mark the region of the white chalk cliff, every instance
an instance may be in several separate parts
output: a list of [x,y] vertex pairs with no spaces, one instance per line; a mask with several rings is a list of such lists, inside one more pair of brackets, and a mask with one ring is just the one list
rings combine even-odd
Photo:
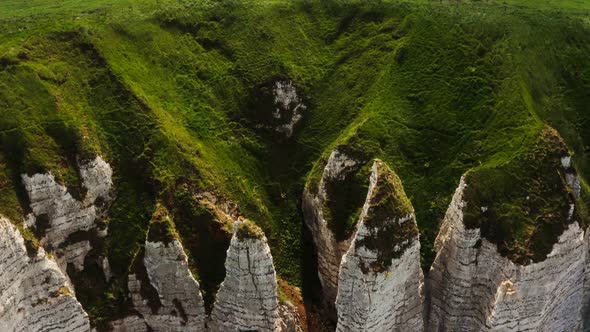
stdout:
[[[590,232],[584,230],[572,204],[565,229],[544,260],[524,265],[518,264],[500,254],[496,245],[484,237],[480,229],[466,227],[463,211],[474,202],[467,201],[465,193],[470,184],[467,176],[462,178],[444,218],[435,244],[436,256],[425,284],[420,265],[420,243],[413,209],[396,175],[381,161],[374,162],[368,193],[354,235],[338,242],[323,215],[328,197],[326,182],[344,179],[362,163],[338,149],[330,155],[315,193],[305,189],[303,200],[305,219],[318,251],[318,272],[327,304],[335,307],[338,331],[590,331]],[[92,247],[92,241],[72,234],[89,233],[99,238],[107,234],[98,221],[104,217],[105,203],[112,200],[112,169],[99,157],[80,166],[80,175],[87,193],[78,201],[50,174],[22,175],[30,199],[32,212],[25,224],[32,228],[42,227],[41,249],[30,250],[18,228],[0,216],[0,331],[91,331],[88,316],[74,296],[64,268],[69,262],[79,269],[84,269],[84,259]],[[300,331],[296,308],[279,302],[277,280],[271,253],[264,233],[249,221],[238,220],[235,225],[225,264],[226,276],[217,293],[211,316],[207,316],[199,284],[192,274],[181,242],[174,238],[148,238],[128,278],[128,285],[132,306],[129,317],[110,323],[112,330],[120,332],[175,331]],[[564,180],[574,200],[579,198],[582,187],[568,156],[561,159]],[[49,258],[43,247],[54,250],[56,259]],[[107,276],[108,259],[101,262]]]
[[[203,299],[200,290],[199,284],[194,278],[189,270],[188,259],[179,240],[173,240],[168,243],[146,241],[142,262],[137,262],[141,271],[129,275],[128,286],[133,304],[133,309],[136,314],[112,324],[114,331],[160,331],[204,331],[206,317]],[[141,289],[148,289],[152,290],[151,298],[144,297],[145,292]]]
[[0,332],[36,332],[40,331],[49,332],[85,332],[91,330],[89,319],[79,302],[73,297],[73,293],[67,285],[66,278],[55,262],[47,256],[43,248],[39,248],[37,252],[28,254],[24,239],[18,229],[7,219],[0,217]]
[[[68,263],[73,263],[78,270],[83,270],[85,257],[92,248],[88,238],[103,238],[106,234],[106,229],[101,229],[97,223],[104,215],[107,205],[112,199],[111,193],[112,183],[112,168],[98,155],[95,159],[81,164],[79,169],[82,185],[86,192],[83,200],[77,200],[68,192],[68,188],[57,182],[54,175],[50,173],[30,175],[22,174],[22,180],[29,197],[32,214],[27,222],[28,227],[42,228],[40,241],[44,247],[53,251],[61,268],[64,272]],[[71,239],[70,236],[85,231],[88,235],[75,239]]]
[[[340,270],[336,304],[338,314],[337,331],[423,331],[423,276],[420,264],[420,246],[417,226],[413,210],[406,197],[399,179],[382,161],[374,161],[369,190],[359,221],[359,225],[350,249],[342,259]],[[379,209],[384,206],[402,206],[399,216],[393,213],[384,214]],[[366,221],[374,213],[378,213],[381,220]],[[373,246],[377,243],[383,243],[382,247]]]
[[260,229],[248,221],[237,221],[234,227],[234,231],[228,251],[225,265],[226,269],[226,276],[218,291],[208,327],[210,331],[219,332],[257,331],[261,332],[268,331],[280,331],[281,322],[279,315],[279,307],[276,275],[271,254],[266,238]]
[[[189,269],[187,257],[181,244],[178,240],[170,238],[170,234],[175,232],[171,220],[167,219],[172,231],[163,231],[163,226],[158,226],[160,230],[153,231],[159,223],[152,221],[144,249],[138,253],[128,279],[128,288],[132,304],[130,314],[124,318],[110,323],[111,330],[116,332],[179,331],[268,331],[295,332],[301,331],[299,314],[294,306],[287,303],[279,303],[277,281],[269,246],[262,230],[248,221],[239,220],[235,223],[234,232],[225,262],[226,276],[217,293],[211,316],[207,316],[199,284],[193,277]],[[156,241],[159,236],[162,240]]]
[[590,227],[586,229],[584,241],[585,245],[585,268],[584,291],[583,302],[581,310],[581,318],[577,327],[577,330],[584,331],[590,331]]
[[584,233],[577,221],[573,221],[561,235],[544,261],[527,265],[518,265],[498,253],[496,245],[481,237],[479,228],[469,229],[463,225],[463,209],[467,203],[463,197],[465,189],[469,184],[462,178],[445,217],[435,244],[437,255],[429,274],[429,290],[430,310],[427,331],[550,331],[554,332],[579,330],[583,320],[584,284],[588,275],[587,266],[588,244],[584,239]]
[[310,231],[317,250],[318,268],[318,274],[322,287],[324,301],[328,308],[333,307],[336,299],[338,288],[338,278],[341,260],[343,255],[347,252],[350,246],[352,238],[346,239],[338,242],[324,217],[324,207],[328,198],[326,187],[326,183],[329,181],[344,179],[349,173],[353,172],[360,162],[337,149],[331,153],[323,172],[322,177],[318,186],[317,194],[312,193],[308,187],[304,189],[302,204],[305,222]]

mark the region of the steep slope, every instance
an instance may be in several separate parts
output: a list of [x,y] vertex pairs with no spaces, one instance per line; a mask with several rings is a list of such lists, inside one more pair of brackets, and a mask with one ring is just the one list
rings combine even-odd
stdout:
[[420,265],[420,245],[418,237],[418,229],[411,205],[405,194],[399,178],[382,161],[376,160],[373,165],[369,188],[366,201],[359,219],[359,225],[350,248],[342,259],[339,275],[338,292],[336,303],[338,314],[337,331],[422,331],[424,327],[423,298],[423,277]]
[[91,330],[89,319],[67,284],[67,279],[53,260],[49,258],[43,249],[31,247],[29,242],[28,247],[20,232],[11,222],[4,217],[0,217],[0,331],[44,331],[53,330],[82,332]]
[[[580,194],[574,213],[582,231],[586,224],[589,174],[590,34],[583,12],[574,12],[572,1],[535,4],[526,0],[509,0],[535,7],[505,5],[496,1],[10,1],[0,3],[0,213],[10,218],[29,242],[40,242],[52,251],[96,328],[102,331],[132,310],[128,287],[134,261],[145,263],[148,228],[159,201],[168,208],[182,247],[153,245],[166,262],[188,271],[198,283],[206,312],[210,312],[225,274],[226,250],[231,246],[231,223],[239,217],[255,220],[266,236],[277,275],[292,286],[300,286],[310,317],[338,319],[335,307],[341,258],[351,248],[368,185],[369,162],[377,157],[392,167],[403,182],[414,209],[420,235],[420,263],[428,271],[437,254],[434,242],[461,174],[472,174],[467,196],[478,201],[463,213],[481,229],[481,237],[497,246],[499,253],[518,266],[543,263],[569,226],[567,200],[550,200],[565,203],[539,210],[544,194],[529,207],[525,195],[511,195],[509,183],[498,170],[529,153],[548,123],[563,137],[570,159],[563,161],[577,170],[579,185],[569,186]],[[104,202],[85,193],[84,168],[98,156],[108,162],[112,175],[102,184],[113,184]],[[49,201],[67,203],[45,217],[26,186],[48,181],[54,195]],[[493,208],[469,188],[494,188],[517,202]],[[512,175],[553,186],[530,175],[547,171],[525,167]],[[475,214],[481,207],[490,207],[484,220]],[[46,224],[68,225],[67,229],[43,229]],[[163,302],[167,317],[175,305]],[[142,320],[133,318],[136,328],[146,328]],[[326,308],[319,314],[313,312],[318,305]],[[182,318],[170,318],[174,327]],[[30,229],[20,222],[25,215]],[[503,189],[486,184],[503,183]]]
[[[351,234],[345,234],[339,238],[330,226],[328,219],[324,214],[330,212],[328,205],[329,200],[336,200],[329,195],[336,195],[334,191],[328,192],[330,184],[346,181],[349,175],[358,172],[363,162],[336,148],[330,155],[325,167],[315,195],[308,189],[304,189],[302,205],[305,221],[311,232],[315,245],[318,258],[318,274],[322,287],[322,293],[324,304],[333,314],[338,288],[338,276],[342,257],[349,249],[352,239]],[[332,221],[332,225],[336,222]]]
[[[529,159],[525,161],[524,171],[534,172],[520,181],[509,178],[512,164],[495,171],[503,173],[513,197],[502,192],[502,176],[498,174],[494,177],[495,186],[484,182],[477,169],[462,177],[437,237],[437,256],[429,274],[429,329],[445,331],[460,329],[491,331],[507,330],[512,331],[572,331],[580,329],[582,319],[586,314],[583,309],[587,296],[584,292],[584,281],[587,275],[588,244],[585,240],[585,216],[577,211],[586,207],[580,200],[577,175],[569,163],[570,158],[553,131],[547,131],[548,139],[541,140]],[[518,211],[522,210],[535,221],[531,226],[519,220]],[[511,212],[505,210],[507,204],[518,204]],[[520,222],[516,225],[506,226],[506,222]],[[524,204],[518,197],[523,194]],[[513,161],[520,168],[520,161]],[[538,172],[539,167],[547,171]],[[520,227],[530,227],[524,231]]]
[[69,193],[67,188],[56,182],[55,176],[51,174],[36,174],[32,176],[22,174],[23,183],[29,198],[32,214],[28,216],[27,226],[34,228],[35,235],[39,238],[42,245],[48,250],[55,251],[57,260],[65,274],[67,268],[67,264],[72,263],[78,271],[83,270],[86,256],[108,233],[107,226],[102,223],[106,211],[111,203],[112,169],[99,155],[96,158],[80,165],[80,175],[84,192],[82,200],[78,200]]
[[219,289],[211,316],[211,321],[208,326],[211,331],[280,331],[280,322],[276,275],[266,238],[260,229],[249,221],[237,221],[234,225],[234,234],[228,251],[226,263],[226,277]]
[[183,247],[179,240],[172,221],[166,209],[160,205],[154,213],[150,226],[144,248],[137,254],[132,271],[128,278],[128,287],[132,303],[132,309],[129,316],[111,324],[114,331],[204,331],[206,318],[204,303],[200,290],[199,284],[194,278],[189,268],[188,259]]

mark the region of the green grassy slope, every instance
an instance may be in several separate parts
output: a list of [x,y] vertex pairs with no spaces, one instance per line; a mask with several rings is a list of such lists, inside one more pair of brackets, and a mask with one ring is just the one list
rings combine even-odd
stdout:
[[[196,276],[201,280],[209,306],[224,273],[223,262],[227,240],[214,212],[193,199],[198,192],[209,191],[237,202],[243,215],[257,223],[267,234],[279,275],[295,285],[303,284],[306,263],[300,197],[305,184],[313,186],[320,174],[322,163],[336,146],[343,145],[387,162],[398,175],[415,210],[421,234],[423,266],[427,269],[433,258],[433,242],[441,219],[461,175],[468,170],[502,170],[530,152],[548,124],[556,128],[574,155],[574,162],[583,179],[589,177],[590,117],[588,110],[590,85],[590,29],[584,21],[586,7],[580,2],[546,1],[543,6],[523,0],[516,5],[493,2],[459,3],[420,1],[155,1],[86,1],[82,7],[75,1],[6,1],[0,3],[0,192],[0,212],[18,223],[28,209],[19,174],[50,170],[75,193],[80,188],[75,158],[102,154],[114,167],[117,198],[109,212],[109,235],[104,249],[117,276],[111,283],[92,288],[92,270],[76,277],[79,297],[97,325],[125,312],[125,275],[146,234],[156,204],[165,204],[189,253]],[[256,112],[260,87],[286,77],[294,82],[309,110],[293,138],[285,141],[258,127]],[[362,200],[342,198],[340,206],[346,211],[334,214],[335,227],[351,227]],[[365,169],[349,190],[362,191],[367,182]],[[516,176],[527,179],[535,175],[525,168]],[[210,244],[211,255],[203,257],[203,244]]]

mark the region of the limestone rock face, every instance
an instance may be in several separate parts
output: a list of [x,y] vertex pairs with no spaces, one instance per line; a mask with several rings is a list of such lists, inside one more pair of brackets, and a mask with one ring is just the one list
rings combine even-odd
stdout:
[[578,329],[582,331],[590,331],[590,227],[586,229],[585,238],[585,251],[586,255],[585,264],[586,262],[585,271],[584,290],[584,294],[582,310],[582,314]]
[[455,193],[445,217],[435,244],[437,255],[429,274],[430,315],[427,330],[438,331],[574,331],[579,328],[582,315],[586,266],[588,247],[584,240],[584,233],[577,222],[572,222],[559,238],[552,250],[544,261],[528,265],[518,265],[499,254],[495,245],[481,237],[480,229],[467,229],[463,223],[463,209],[466,203],[463,198],[464,189],[469,185],[463,177]]
[[77,300],[72,296],[72,292],[66,284],[66,278],[55,262],[49,259],[41,247],[31,258],[27,253],[24,239],[16,227],[4,218],[0,216],[0,331],[11,332],[22,332],[55,331],[74,332],[90,331],[91,329],[88,317]]
[[272,115],[274,120],[277,124],[273,129],[288,138],[292,136],[295,126],[303,119],[303,113],[306,109],[306,106],[302,103],[301,99],[297,94],[297,92],[291,81],[275,81],[273,92],[275,108]]
[[123,319],[117,320],[110,323],[110,331],[115,332],[148,332],[149,328],[147,324],[143,318],[138,316],[128,316]]
[[[359,221],[359,225],[350,248],[342,259],[340,270],[336,304],[338,315],[337,331],[423,331],[423,276],[420,264],[420,246],[416,221],[411,206],[404,193],[399,178],[380,161],[376,161],[373,166],[368,194]],[[384,211],[383,206],[391,208]]]
[[218,332],[259,331],[280,331],[280,323],[276,273],[274,268],[271,254],[266,238],[261,231],[248,232],[242,233],[243,228],[248,222],[237,221],[234,228],[234,232],[228,252],[225,265],[226,269],[226,276],[218,291],[213,309],[209,326],[210,331]]
[[315,195],[306,187],[304,191],[302,204],[305,222],[307,226],[310,230],[317,250],[318,268],[318,274],[322,287],[325,304],[330,308],[334,306],[338,289],[338,278],[340,265],[342,257],[347,251],[350,246],[352,238],[346,239],[342,241],[337,241],[324,216],[323,208],[328,198],[326,187],[328,181],[341,179],[345,178],[347,174],[352,173],[361,162],[338,150],[333,151],[328,160],[324,169],[322,177],[318,186],[318,191]]
[[[83,269],[84,259],[92,248],[88,239],[93,238],[103,238],[106,234],[106,230],[98,226],[97,221],[101,219],[106,209],[107,203],[111,201],[112,168],[98,155],[95,159],[80,165],[80,174],[86,194],[82,201],[73,198],[65,186],[59,184],[51,173],[30,175],[22,174],[22,180],[29,197],[32,214],[27,223],[29,227],[35,227],[43,246],[54,251],[61,268],[65,272],[67,263],[73,263],[79,270]],[[74,239],[71,235],[78,235]]]
[[301,318],[294,305],[287,302],[282,302],[284,303],[279,303],[279,307],[280,325],[279,331],[284,332],[301,332],[303,331],[302,327]]
[[203,300],[198,283],[194,278],[189,270],[187,257],[179,240],[174,240],[168,243],[146,241],[143,260],[139,262],[141,271],[129,275],[128,286],[131,296],[134,309],[143,319],[133,316],[124,319],[113,324],[113,329],[117,331],[146,331],[150,328],[154,331],[204,331],[206,317]]

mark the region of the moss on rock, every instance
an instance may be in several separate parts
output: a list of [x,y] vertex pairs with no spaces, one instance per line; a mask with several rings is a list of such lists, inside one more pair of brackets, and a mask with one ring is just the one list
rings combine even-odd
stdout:
[[415,220],[413,207],[406,195],[399,177],[382,161],[376,160],[373,167],[373,176],[376,176],[374,187],[367,199],[365,217],[362,221],[370,234],[357,241],[356,245],[378,253],[378,258],[368,266],[361,266],[365,273],[370,269],[377,272],[385,271],[391,264],[393,259],[400,257],[408,246],[418,237],[418,230]]
[[498,166],[477,168],[466,175],[467,187],[465,191],[464,224],[469,228],[480,228],[482,236],[498,246],[499,253],[520,264],[543,261],[552,249],[553,245],[569,224],[577,220],[582,221],[578,216],[575,208],[576,198],[565,178],[566,169],[561,163],[561,158],[569,156],[568,150],[563,140],[554,129],[546,127],[540,134],[536,142],[528,149],[507,163]]
[[162,242],[168,244],[174,240],[180,239],[177,232],[173,221],[168,211],[165,206],[161,204],[157,204],[156,208],[153,214],[152,220],[150,221],[149,230],[147,236],[147,240],[150,242]]
[[257,226],[252,222],[246,219],[245,219],[238,223],[236,234],[239,240],[251,239],[261,239],[264,237],[264,233],[261,228]]

